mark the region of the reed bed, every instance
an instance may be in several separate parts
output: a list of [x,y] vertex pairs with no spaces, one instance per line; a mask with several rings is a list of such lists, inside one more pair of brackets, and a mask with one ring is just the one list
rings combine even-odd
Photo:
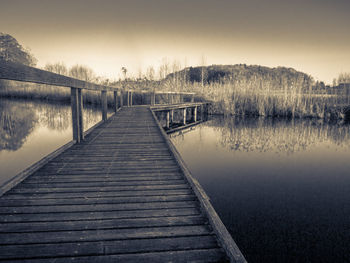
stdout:
[[[202,101],[207,100],[212,102],[211,113],[216,114],[246,116],[286,117],[291,118],[317,118],[330,120],[333,119],[344,119],[344,107],[350,104],[349,97],[340,96],[339,94],[321,94],[309,87],[305,87],[304,83],[300,80],[296,79],[294,81],[282,84],[278,89],[267,80],[263,81],[258,79],[254,80],[241,80],[240,81],[222,82],[216,82],[204,85],[200,85],[197,83],[175,82],[165,82],[158,85],[155,91],[174,91],[197,92],[196,101]],[[67,88],[10,81],[0,81],[0,96],[33,99],[60,101],[70,102],[70,89]],[[150,104],[151,93],[154,89],[151,82],[146,93],[139,90],[134,90],[133,95],[133,105],[141,105]],[[93,104],[100,104],[100,92],[84,90],[83,95],[84,103]],[[156,104],[167,103],[168,99],[167,95],[156,94]],[[191,99],[186,97],[174,96],[172,102],[177,103],[183,101],[188,101]],[[112,92],[108,92],[108,102],[109,106],[113,106],[113,96]],[[126,92],[122,100],[126,103],[127,99]]]
[[332,119],[344,119],[344,107],[349,105],[349,98],[335,94],[321,94],[315,91],[310,87],[306,89],[297,83],[293,86],[284,85],[279,89],[271,89],[268,82],[262,82],[254,83],[246,81],[222,83],[213,83],[202,86],[191,84],[185,85],[183,90],[196,92],[199,96],[196,100],[208,100],[213,102],[211,110],[213,114],[248,116],[283,117],[296,118],[309,118]]

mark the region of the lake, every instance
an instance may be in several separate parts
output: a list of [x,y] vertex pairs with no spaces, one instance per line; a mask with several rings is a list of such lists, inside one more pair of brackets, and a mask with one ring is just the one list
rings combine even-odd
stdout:
[[[23,170],[63,145],[72,140],[72,132],[71,109],[70,105],[48,102],[43,102],[0,98],[0,185],[2,184]],[[86,130],[101,120],[102,116],[98,107],[90,106],[85,106],[83,114],[84,120],[84,130]]]
[[[208,194],[214,207],[241,250],[249,262],[350,262],[349,256],[350,246],[349,238],[350,170],[350,126],[339,124],[328,124],[315,120],[295,120],[252,118],[226,118],[216,117],[207,122],[185,131],[171,135],[171,139],[192,172]],[[30,165],[71,140],[72,136],[70,105],[8,99],[0,98],[0,185]],[[85,130],[101,120],[100,108],[85,106],[84,111]]]
[[350,129],[348,125],[326,124],[317,120],[297,120],[250,118],[223,118],[217,117],[188,131],[171,135],[171,139],[187,164],[193,175],[200,183],[208,194],[215,209],[245,256],[248,262],[350,262],[350,236]]

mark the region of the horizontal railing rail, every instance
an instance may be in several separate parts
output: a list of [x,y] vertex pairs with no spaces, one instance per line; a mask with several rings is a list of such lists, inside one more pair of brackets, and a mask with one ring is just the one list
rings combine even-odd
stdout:
[[97,84],[81,80],[58,74],[40,69],[28,66],[22,64],[5,61],[0,60],[0,79],[5,79],[10,80],[27,82],[57,86],[84,89],[100,91],[105,90],[113,91],[117,89],[112,87]]

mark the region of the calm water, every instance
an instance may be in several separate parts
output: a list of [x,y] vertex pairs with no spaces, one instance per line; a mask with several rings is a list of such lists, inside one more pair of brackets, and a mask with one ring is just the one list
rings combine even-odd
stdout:
[[[321,122],[308,120],[296,121],[253,119],[229,119],[217,118],[185,133],[172,135],[172,140],[193,173],[211,198],[213,205],[249,262],[350,262],[349,222],[350,186],[350,126],[334,125],[326,125]],[[30,165],[72,139],[70,106],[45,103],[11,100],[0,98],[0,185]],[[85,130],[102,119],[98,108],[84,108]]]
[[193,174],[199,181],[209,196],[214,207],[249,262],[350,262],[350,126],[334,125],[326,125],[321,122],[309,120],[290,121],[271,119],[229,119],[217,118],[194,128],[190,132],[173,134],[171,138]]
[[[60,104],[35,102],[0,98],[0,185],[21,171],[39,160],[59,147],[72,140],[71,113],[70,105],[64,105]],[[102,119],[99,109],[90,106],[84,109],[84,131]]]

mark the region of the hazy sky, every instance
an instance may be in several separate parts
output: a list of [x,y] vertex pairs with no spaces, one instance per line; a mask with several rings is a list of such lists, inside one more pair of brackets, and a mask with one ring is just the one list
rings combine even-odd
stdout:
[[292,67],[312,75],[317,79],[329,82],[341,72],[350,72],[350,0],[295,0],[291,1],[275,0],[159,0],[58,0],[0,0],[0,32],[11,34],[25,47],[30,47],[38,62],[38,66],[43,66],[48,62],[64,61],[68,66],[78,63],[88,65],[101,75],[112,78],[120,78],[122,65],[136,75],[139,68],[144,71],[150,65],[157,67],[165,56],[169,61],[178,60],[183,66],[200,65],[203,55],[206,59],[206,64],[257,64],[274,67],[279,66]]

